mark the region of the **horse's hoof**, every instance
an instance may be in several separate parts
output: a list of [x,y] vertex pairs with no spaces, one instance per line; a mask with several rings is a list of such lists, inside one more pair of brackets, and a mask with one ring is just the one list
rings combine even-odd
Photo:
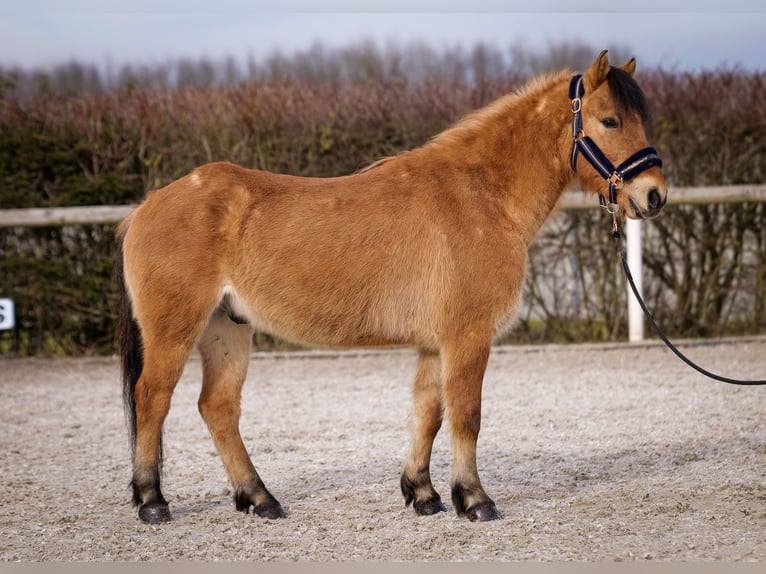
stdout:
[[149,524],[157,524],[170,521],[172,518],[167,504],[155,502],[156,503],[148,503],[141,506],[138,513],[140,520]]
[[273,519],[286,518],[286,515],[279,502],[275,501],[272,503],[267,503],[256,506],[253,507],[253,512],[262,518],[267,519]]
[[446,512],[446,508],[439,498],[435,498],[427,501],[416,501],[413,503],[413,507],[417,515],[425,516],[432,515],[442,512]]
[[501,519],[502,516],[495,505],[487,505],[483,506],[479,506],[466,511],[466,515],[470,521],[478,521],[483,522]]

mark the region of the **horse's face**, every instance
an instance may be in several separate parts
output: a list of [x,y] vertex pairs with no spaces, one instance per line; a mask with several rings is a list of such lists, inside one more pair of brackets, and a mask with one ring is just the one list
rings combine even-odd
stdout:
[[[583,131],[592,139],[611,162],[617,166],[638,151],[648,146],[647,133],[650,120],[643,94],[632,76],[635,70],[635,60],[631,60],[620,68],[609,67],[606,52],[602,54],[583,76],[585,91],[582,101]],[[617,185],[617,202],[622,212],[632,219],[643,219],[657,216],[665,204],[667,196],[667,187],[660,167],[654,166]],[[586,161],[581,156],[576,164],[580,187],[585,190],[595,190],[609,201],[609,183]]]

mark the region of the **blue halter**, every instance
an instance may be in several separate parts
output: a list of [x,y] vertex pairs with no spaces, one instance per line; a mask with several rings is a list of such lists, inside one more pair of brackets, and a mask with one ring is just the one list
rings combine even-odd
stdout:
[[582,113],[582,97],[585,92],[582,75],[578,74],[573,77],[570,83],[569,94],[571,101],[573,142],[570,160],[572,169],[576,171],[577,157],[580,152],[602,177],[609,182],[609,203],[599,193],[599,203],[611,213],[615,213],[618,209],[617,202],[617,192],[624,182],[653,166],[661,167],[663,163],[654,147],[646,147],[633,154],[615,168],[611,162],[590,137],[586,136],[583,130]]

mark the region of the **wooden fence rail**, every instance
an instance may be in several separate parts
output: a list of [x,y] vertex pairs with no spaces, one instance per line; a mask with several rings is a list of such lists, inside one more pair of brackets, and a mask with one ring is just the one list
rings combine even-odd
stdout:
[[[88,224],[109,224],[119,222],[136,206],[130,204],[121,206],[97,206],[19,209],[0,210],[0,228],[15,227],[37,227]],[[668,204],[698,204],[754,202],[766,202],[766,185],[735,185],[729,186],[670,188],[668,196]],[[626,231],[626,254],[635,280],[640,292],[642,279],[641,223],[629,219]],[[644,339],[644,323],[642,313],[636,299],[629,292],[628,297],[628,317],[629,339],[633,343]],[[576,191],[571,191],[564,194],[558,204],[559,210],[576,210],[596,208],[599,204],[593,196]]]
[[[36,227],[87,224],[103,224],[116,223],[126,216],[135,206],[131,205],[110,206],[61,207],[0,210],[0,227]],[[737,185],[731,186],[673,188],[669,191],[669,204],[736,203],[741,202],[766,202],[766,185]],[[559,209],[566,210],[590,209],[598,207],[598,203],[591,195],[571,190],[563,195],[558,205]]]

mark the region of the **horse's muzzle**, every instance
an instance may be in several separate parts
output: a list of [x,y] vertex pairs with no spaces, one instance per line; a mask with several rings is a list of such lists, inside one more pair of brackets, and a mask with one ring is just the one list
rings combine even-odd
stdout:
[[632,208],[637,219],[650,219],[656,217],[661,211],[667,201],[667,192],[661,193],[657,187],[653,187],[647,194],[647,207],[645,208],[640,207],[633,197],[628,196],[628,200]]

